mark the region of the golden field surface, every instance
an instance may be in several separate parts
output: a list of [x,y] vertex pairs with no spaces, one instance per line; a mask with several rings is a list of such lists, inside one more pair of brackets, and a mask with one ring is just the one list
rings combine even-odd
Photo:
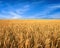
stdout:
[[60,20],[0,20],[0,48],[60,48]]

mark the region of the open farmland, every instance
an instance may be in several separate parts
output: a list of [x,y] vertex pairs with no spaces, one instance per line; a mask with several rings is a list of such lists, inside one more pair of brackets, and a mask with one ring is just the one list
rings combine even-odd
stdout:
[[60,20],[0,20],[0,48],[60,48]]

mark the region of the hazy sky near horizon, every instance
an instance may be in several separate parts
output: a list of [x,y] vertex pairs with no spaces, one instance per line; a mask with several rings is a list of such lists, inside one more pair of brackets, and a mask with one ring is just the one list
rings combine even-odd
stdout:
[[45,18],[50,19],[48,18],[56,19],[60,19],[60,0],[0,0],[0,19],[25,19],[23,18],[28,19],[36,19],[38,18],[43,19]]

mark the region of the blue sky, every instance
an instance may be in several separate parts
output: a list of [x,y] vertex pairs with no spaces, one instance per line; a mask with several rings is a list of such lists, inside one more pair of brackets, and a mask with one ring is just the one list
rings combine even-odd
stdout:
[[50,18],[55,19],[60,19],[60,0],[0,0],[0,19],[42,19],[46,18],[47,19],[52,19]]

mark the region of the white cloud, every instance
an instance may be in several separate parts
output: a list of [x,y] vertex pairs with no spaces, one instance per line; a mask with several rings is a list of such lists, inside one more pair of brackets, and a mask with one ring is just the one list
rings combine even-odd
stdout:
[[[50,14],[48,13],[50,13],[54,10],[60,8],[60,4],[56,4],[58,5],[50,5],[43,9],[46,9],[42,11],[38,13],[38,11],[36,14],[29,16],[23,16],[25,15],[23,14],[29,10],[31,6],[29,5],[25,5],[21,7],[23,8],[15,9],[12,10],[13,7],[9,7],[11,5],[8,5],[9,9],[11,9],[7,11],[3,10],[1,12],[6,14],[4,15],[5,14],[0,14],[0,15],[3,19],[4,18],[10,19],[8,18],[12,19],[16,19],[23,18],[21,19],[26,18],[60,18],[60,13]],[[40,2],[43,3],[43,1]],[[37,5],[37,2],[36,3]]]
[[[27,18],[60,18],[60,13],[48,14],[50,13],[56,9],[60,8],[60,4],[56,4],[58,5],[50,5],[45,8],[46,9],[42,11],[33,15],[29,16],[25,17],[27,16],[24,17]],[[25,6],[22,7],[24,8],[18,9],[17,9],[15,14],[14,12],[10,14],[14,16],[13,17],[11,17],[16,19],[17,18],[25,18],[22,16],[25,16],[23,14],[27,11],[28,11],[30,6],[29,5],[25,5]]]
[[29,10],[30,5],[25,5],[21,8],[16,10],[16,13],[22,14]]
[[[50,10],[51,9],[47,15],[50,17],[48,18],[60,18],[60,11],[58,12],[53,12],[53,11],[59,8],[60,8],[60,4],[56,4],[58,5],[54,5],[50,6]],[[50,13],[52,12],[52,13],[53,14],[48,14]]]
[[9,12],[10,16],[13,16],[10,18],[14,19],[17,19],[22,17],[22,16],[14,12]]
[[49,8],[60,8],[60,4],[56,4],[58,5],[53,5]]
[[11,15],[13,15],[12,19],[13,18],[14,19],[23,18],[24,13],[29,10],[30,5],[29,7],[29,5],[24,5],[23,8],[15,10],[15,14],[14,12],[10,12]]
[[[11,10],[12,8],[12,6],[10,10],[6,11],[7,10],[2,10],[0,14],[1,17],[2,15],[2,18],[10,19],[8,18],[12,19],[16,19],[23,18],[24,13],[29,10],[30,5],[29,7],[29,5],[24,5],[22,8],[18,9]],[[10,8],[10,7],[9,6],[9,8]],[[2,13],[2,14],[1,15],[1,13]]]
[[42,11],[33,15],[28,17],[29,18],[60,18],[60,12],[56,13],[55,11],[54,14],[48,14],[55,10],[59,8],[60,8],[60,4],[56,4],[58,5],[52,5],[45,8],[46,9]]
[[60,18],[60,13],[57,13],[49,15],[50,18]]

